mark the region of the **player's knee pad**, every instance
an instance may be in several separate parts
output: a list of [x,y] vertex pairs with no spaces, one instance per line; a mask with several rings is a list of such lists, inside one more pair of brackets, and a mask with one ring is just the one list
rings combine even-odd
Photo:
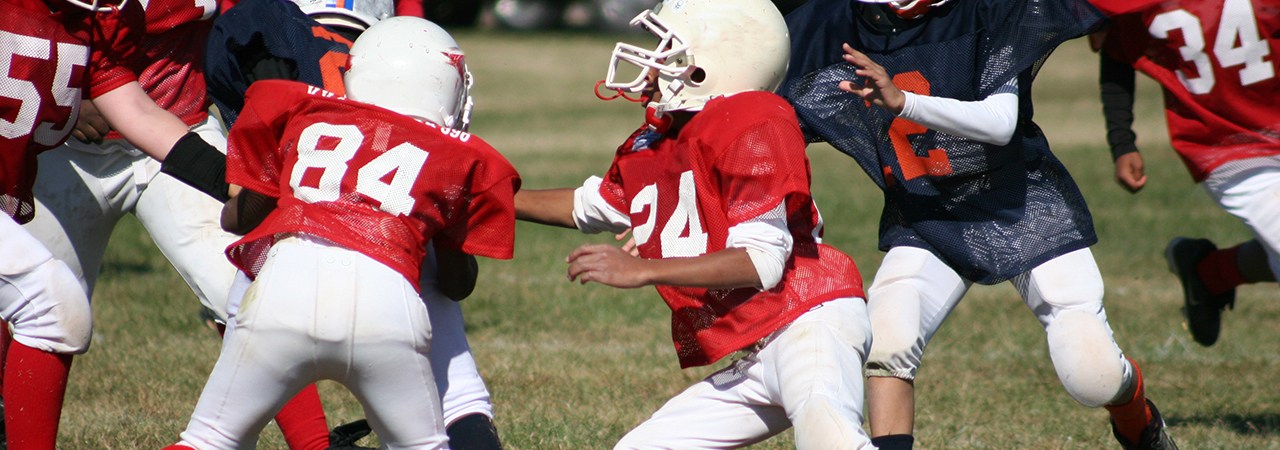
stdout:
[[56,259],[49,259],[32,270],[13,279],[10,288],[14,289],[18,300],[8,315],[14,339],[29,347],[50,352],[66,354],[79,354],[88,350],[92,334],[92,316],[87,296],[82,289],[76,276],[66,264]]
[[861,425],[860,415],[853,411],[842,411],[824,396],[813,396],[806,401],[804,407],[793,415],[796,448],[800,450],[819,449],[852,449],[870,448],[870,441],[860,429]]
[[1050,355],[1060,381],[1074,399],[1085,406],[1094,407],[1105,405],[1116,397],[1125,386],[1125,363],[1119,349],[1114,342],[1111,331],[1104,321],[1092,312],[1081,310],[1068,310],[1058,314],[1046,329]]
[[872,340],[870,352],[867,358],[867,374],[873,376],[890,376],[907,379],[913,379],[925,347],[925,339],[922,333],[919,309],[916,305],[919,301],[911,300],[912,296],[919,297],[913,287],[901,285],[892,285],[872,291],[869,306]]

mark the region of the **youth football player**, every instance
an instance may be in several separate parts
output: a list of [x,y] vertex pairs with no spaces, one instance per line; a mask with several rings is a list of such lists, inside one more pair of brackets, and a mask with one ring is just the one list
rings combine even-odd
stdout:
[[1280,193],[1280,109],[1274,100],[1280,97],[1277,60],[1280,48],[1280,2],[1273,0],[1194,0],[1125,2],[1094,0],[1095,4],[1112,16],[1110,26],[1103,31],[1101,83],[1108,134],[1118,182],[1132,193],[1146,185],[1145,166],[1131,127],[1135,69],[1144,73],[1162,85],[1171,143],[1194,179],[1228,213],[1244,222],[1255,238],[1221,250],[1209,239],[1175,237],[1164,252],[1170,267],[1182,284],[1184,295],[1183,313],[1193,339],[1202,345],[1212,346],[1219,338],[1222,311],[1234,306],[1236,287],[1247,283],[1274,282],[1280,268],[1280,205],[1274,200]]
[[1043,133],[1032,120],[1031,86],[1040,62],[1062,41],[1084,35],[1101,22],[1101,15],[1082,0],[1048,2],[959,0],[884,1],[812,0],[787,16],[794,56],[782,92],[794,105],[810,139],[826,141],[853,158],[883,191],[885,204],[880,227],[880,249],[887,251],[868,293],[874,343],[867,363],[869,420],[873,441],[882,449],[912,448],[914,420],[913,382],[928,342],[972,285],[1011,281],[1046,331],[1050,357],[1066,392],[1083,405],[1108,409],[1114,434],[1124,448],[1175,448],[1154,405],[1147,399],[1138,365],[1123,354],[1113,338],[1103,306],[1103,280],[1088,247],[1096,242],[1091,216],[1074,181],[1052,153]]
[[[592,232],[632,230],[638,256],[611,245],[583,245],[568,254],[569,280],[627,288],[654,285],[672,311],[672,335],[681,367],[704,366],[736,353],[733,364],[684,390],[620,440],[616,448],[738,448],[758,442],[794,426],[798,449],[873,449],[862,427],[862,365],[871,340],[860,276],[852,258],[820,242],[821,220],[809,190],[810,173],[802,136],[792,109],[772,91],[783,78],[788,58],[788,44],[782,15],[769,1],[668,0],[641,14],[631,22],[659,38],[654,48],[617,43],[605,87],[643,95],[648,120],[621,145],[605,177],[591,177],[579,188],[518,192],[516,209],[520,219]],[[623,61],[640,67],[639,77],[628,80],[617,69]]]
[[463,55],[448,33],[424,19],[402,17],[383,20],[362,34],[351,49],[351,68],[344,76],[347,98],[301,82],[273,80],[256,82],[247,93],[245,107],[229,136],[228,182],[245,187],[224,208],[223,225],[232,230],[252,230],[227,250],[228,257],[254,281],[238,305],[231,306],[227,341],[178,448],[217,449],[249,446],[274,412],[293,392],[319,379],[333,379],[347,386],[366,408],[370,424],[384,445],[393,448],[446,448],[447,439],[430,359],[431,321],[417,289],[428,240],[463,253],[510,259],[514,235],[513,195],[520,179],[502,156],[478,138],[456,128],[464,123],[467,85]]

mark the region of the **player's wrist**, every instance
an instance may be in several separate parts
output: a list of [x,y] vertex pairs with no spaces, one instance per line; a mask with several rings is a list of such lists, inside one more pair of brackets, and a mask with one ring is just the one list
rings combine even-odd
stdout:
[[161,166],[161,171],[222,202],[226,202],[229,198],[226,177],[226,156],[205,141],[196,132],[189,132],[174,144]]
[[1130,154],[1140,152],[1134,143],[1123,143],[1121,144],[1117,144],[1110,147],[1111,154],[1114,162],[1122,157]]

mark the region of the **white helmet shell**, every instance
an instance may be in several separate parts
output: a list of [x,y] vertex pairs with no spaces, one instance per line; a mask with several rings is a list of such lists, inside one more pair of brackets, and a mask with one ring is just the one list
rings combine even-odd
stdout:
[[466,66],[464,54],[450,34],[436,24],[419,17],[399,16],[380,21],[360,35],[350,50],[351,66],[344,76],[347,98],[371,104],[442,126],[465,130],[468,126],[472,102],[469,94],[472,78]]
[[394,15],[394,7],[393,0],[290,0],[295,4],[307,15],[324,25],[352,27],[360,30],[364,30],[381,21]]
[[[645,89],[651,71],[656,71],[660,97],[651,104],[660,112],[680,110],[699,111],[710,99],[752,90],[773,91],[779,86],[785,75],[790,53],[789,35],[782,15],[769,0],[666,0],[651,9],[642,12],[630,22],[657,36],[660,42],[651,50],[621,42],[615,46],[605,81],[606,88],[638,93]],[[630,80],[619,80],[619,62],[625,62],[641,67],[639,75]]]

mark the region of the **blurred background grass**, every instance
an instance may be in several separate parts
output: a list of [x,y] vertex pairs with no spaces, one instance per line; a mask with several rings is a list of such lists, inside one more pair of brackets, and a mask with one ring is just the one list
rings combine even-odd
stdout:
[[[1086,194],[1102,240],[1093,249],[1106,280],[1107,310],[1120,347],[1143,365],[1149,395],[1158,403],[1183,449],[1280,448],[1280,394],[1273,386],[1280,376],[1280,309],[1274,284],[1241,288],[1236,310],[1226,314],[1221,341],[1211,349],[1197,346],[1180,324],[1181,291],[1160,253],[1174,235],[1205,236],[1227,246],[1247,238],[1247,231],[1210,202],[1168,147],[1158,89],[1141,78],[1136,126],[1148,165],[1149,185],[1140,195],[1129,195],[1113,183],[1096,88],[1096,60],[1082,40],[1064,44],[1041,72],[1035,90],[1037,121]],[[625,290],[566,282],[562,257],[582,242],[612,242],[611,236],[585,236],[572,231],[520,224],[514,261],[482,260],[480,286],[464,304],[469,336],[477,361],[493,394],[499,429],[509,449],[606,449],[670,397],[719,366],[680,371],[669,338],[668,311],[653,289]],[[60,434],[62,449],[157,449],[173,441],[185,425],[219,349],[215,334],[199,323],[197,301],[134,220],[128,218],[116,231],[95,296],[95,337],[91,352],[76,359]],[[1104,411],[1080,407],[1062,390],[1047,356],[1043,331],[1010,286],[975,287],[934,340],[917,382],[917,448],[1076,449],[1115,448]],[[526,188],[568,187],[606,169],[615,147],[640,122],[640,108],[625,102],[600,103],[590,90],[603,75],[615,36],[568,32],[521,33],[462,31],[455,33],[477,78],[474,132],[506,154],[522,174]],[[875,247],[881,195],[849,158],[821,144],[809,147],[814,175],[813,191],[825,217],[827,242],[854,256],[868,284],[882,255]],[[321,383],[331,426],[363,417],[359,406],[339,385]],[[264,431],[260,449],[285,449],[277,430],[271,425]],[[793,448],[789,431],[754,448]]]

